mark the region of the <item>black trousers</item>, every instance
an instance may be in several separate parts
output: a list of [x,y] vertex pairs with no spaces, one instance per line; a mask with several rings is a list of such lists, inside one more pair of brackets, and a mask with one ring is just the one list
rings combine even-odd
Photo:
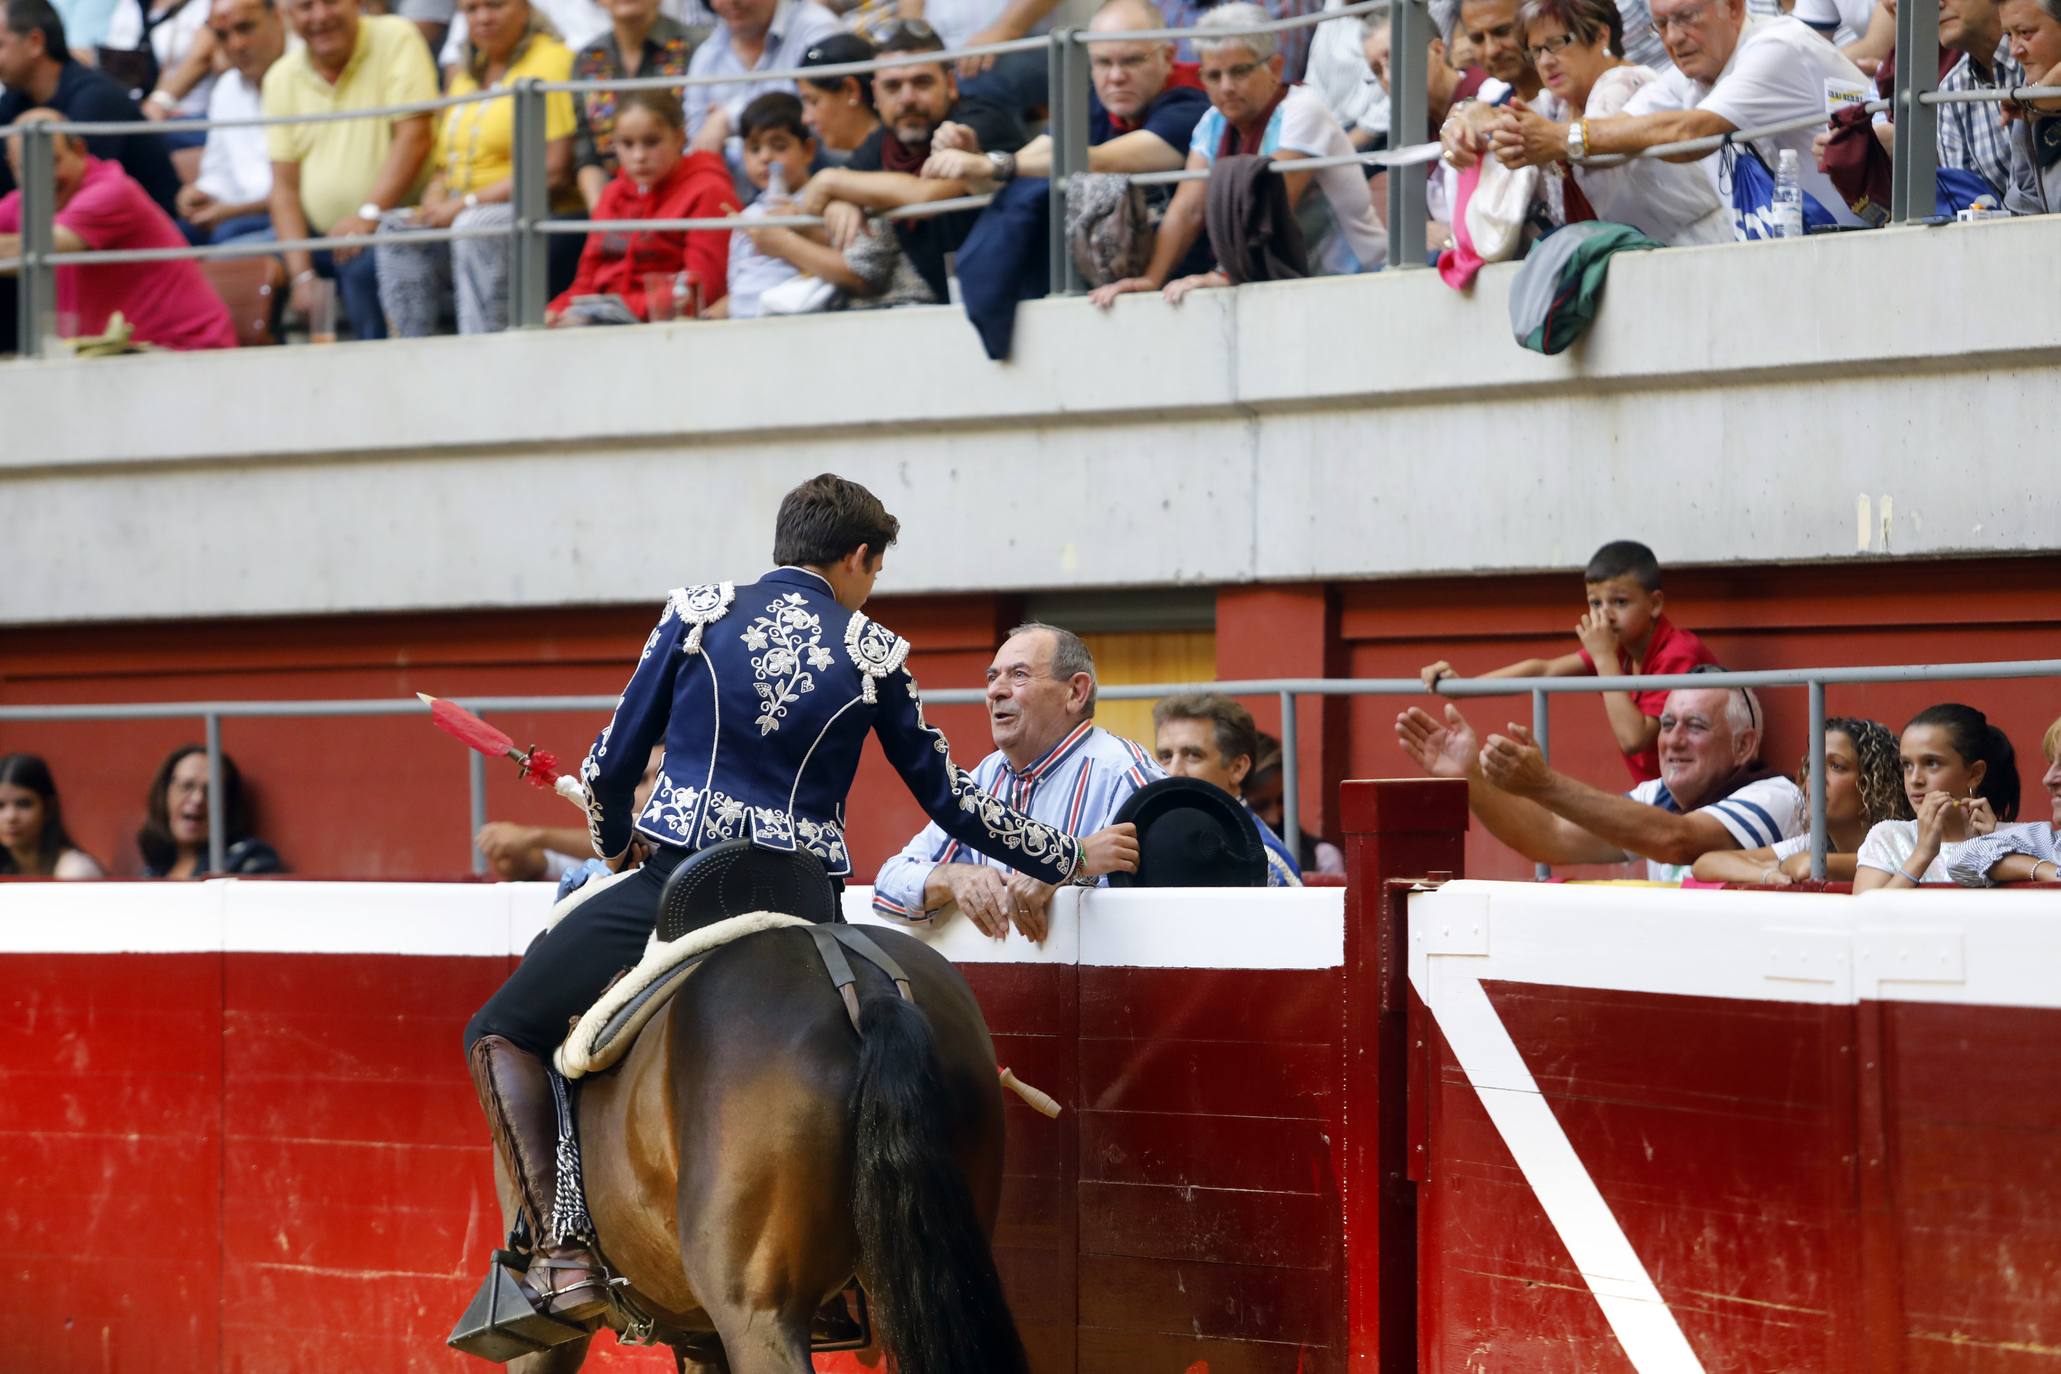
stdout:
[[[469,1021],[463,1037],[467,1053],[482,1036],[498,1035],[545,1061],[568,1034],[569,1023],[588,1009],[617,973],[638,964],[655,927],[659,902],[668,878],[690,851],[662,846],[632,875],[586,901],[532,943],[519,966]],[[832,879],[839,898],[843,891],[843,880]]]
[[588,900],[533,942],[515,971],[470,1020],[463,1036],[467,1053],[481,1036],[497,1035],[546,1061],[568,1032],[570,1021],[585,1012],[617,973],[638,963],[655,926],[659,901],[667,878],[688,855],[684,849],[660,848],[631,876]]

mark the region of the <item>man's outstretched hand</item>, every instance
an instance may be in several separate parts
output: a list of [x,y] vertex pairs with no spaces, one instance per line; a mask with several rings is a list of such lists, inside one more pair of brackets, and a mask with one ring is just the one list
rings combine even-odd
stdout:
[[1481,751],[1479,762],[1482,774],[1490,782],[1503,790],[1519,796],[1536,797],[1548,787],[1552,778],[1552,772],[1530,728],[1514,722],[1507,726],[1510,735],[1492,734]]
[[1399,746],[1434,777],[1466,779],[1475,768],[1480,751],[1476,733],[1453,703],[1444,706],[1444,723],[1440,722],[1421,708],[1411,707],[1397,717],[1396,727]]

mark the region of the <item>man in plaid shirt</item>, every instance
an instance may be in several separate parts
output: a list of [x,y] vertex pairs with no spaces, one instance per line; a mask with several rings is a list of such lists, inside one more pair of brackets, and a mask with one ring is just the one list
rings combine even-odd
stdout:
[[[1939,0],[1939,36],[1942,47],[1962,54],[1938,84],[1941,92],[2006,89],[2026,84],[2025,73],[2009,52],[1995,0]],[[2000,193],[2010,184],[2010,141],[1997,101],[1945,103],[1937,107],[1936,145],[1938,165],[1976,172]]]

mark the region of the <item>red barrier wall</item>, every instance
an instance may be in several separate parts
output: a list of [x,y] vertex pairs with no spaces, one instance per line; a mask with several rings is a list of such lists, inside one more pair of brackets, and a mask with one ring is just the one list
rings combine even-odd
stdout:
[[[34,1300],[0,1304],[0,1368],[52,1374],[109,1369],[135,1374],[352,1368],[409,1374],[485,1368],[441,1344],[500,1236],[489,1153],[458,1047],[463,1023],[514,963],[507,953],[114,952],[140,944],[333,944],[351,939],[328,923],[361,892],[411,947],[519,947],[543,902],[523,888],[243,883],[184,886],[10,884],[0,961],[0,1272]],[[1000,1060],[1068,1107],[1052,1122],[1012,1098],[998,1256],[1037,1374],[1294,1374],[1343,1368],[1338,1184],[1327,1152],[1338,1082],[1340,893],[1287,894],[1297,919],[1273,930],[1152,895],[1100,894],[1092,939],[1072,914],[1057,919],[1047,955],[972,938],[951,946],[991,1021]],[[589,1367],[669,1371],[668,1356],[618,1349],[604,1337]],[[222,911],[201,900],[226,887],[243,899]],[[1129,955],[1096,948],[1105,937],[1128,941]],[[165,914],[158,895],[170,890],[186,909]],[[46,952],[65,943],[109,952]]]
[[1862,897],[1460,884],[1411,902],[1413,1038],[1424,1058],[1419,1335],[1425,1374],[1646,1370],[1981,1371],[2051,1369],[2061,1349],[2061,1161],[2061,991],[2050,976],[2061,950],[2061,890],[1990,893],[1927,890]]

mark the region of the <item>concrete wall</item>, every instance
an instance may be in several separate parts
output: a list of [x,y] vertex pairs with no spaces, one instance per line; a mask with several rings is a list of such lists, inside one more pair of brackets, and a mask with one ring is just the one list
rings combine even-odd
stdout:
[[668,583],[747,572],[765,562],[776,499],[797,478],[830,467],[873,485],[906,522],[883,592],[1089,588],[1550,569],[1578,564],[1601,539],[1636,530],[1676,565],[2049,551],[2061,543],[2054,371],[2061,346],[2044,303],[2061,294],[2061,223],[2027,220],[1626,256],[1615,263],[1603,314],[1582,346],[1548,359],[1512,343],[1505,304],[1513,267],[1491,268],[1464,298],[1424,271],[1199,293],[1177,310],[1140,296],[1101,316],[1079,301],[1036,302],[1021,313],[1013,362],[987,362],[960,312],[944,308],[802,319],[0,367],[0,492],[13,558],[0,586],[0,623],[237,614],[643,602]]

